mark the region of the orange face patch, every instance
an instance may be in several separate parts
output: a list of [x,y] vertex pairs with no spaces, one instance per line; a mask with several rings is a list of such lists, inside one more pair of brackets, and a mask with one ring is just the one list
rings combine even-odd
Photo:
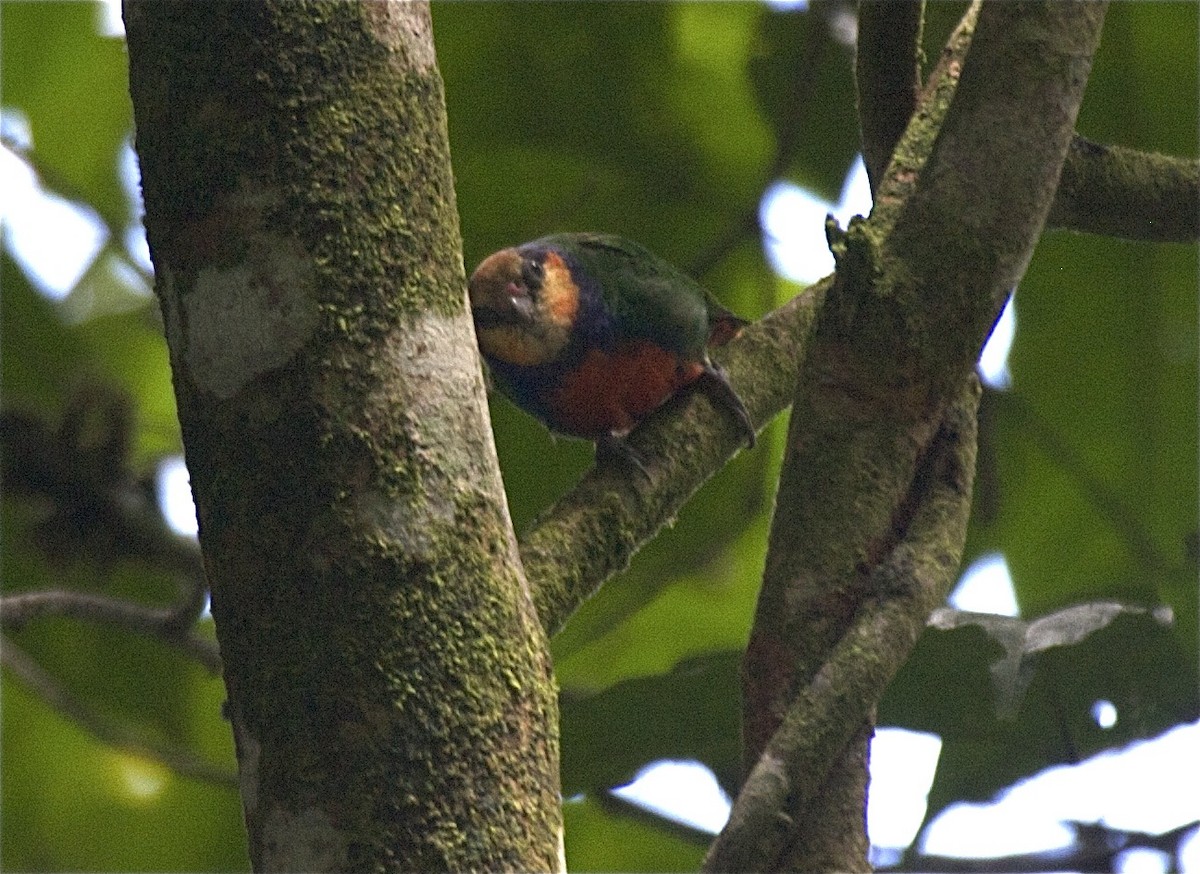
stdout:
[[699,362],[683,362],[675,354],[644,340],[624,342],[610,353],[594,349],[589,351],[580,365],[564,377],[552,400],[557,429],[577,436],[594,438],[611,433],[624,434],[681,388],[698,378],[703,368]]
[[580,290],[563,259],[556,253],[552,251],[546,254],[543,262],[544,272],[544,280],[541,293],[542,297],[542,306],[548,318],[556,324],[568,328],[572,326],[578,313],[580,302]]

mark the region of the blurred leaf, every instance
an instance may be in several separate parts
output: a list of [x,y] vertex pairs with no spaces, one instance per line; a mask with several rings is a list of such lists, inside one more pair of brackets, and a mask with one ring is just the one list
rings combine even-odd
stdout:
[[[1081,134],[1093,140],[1186,157],[1197,156],[1200,106],[1194,98],[1200,17],[1196,4],[1158,4],[1151,6],[1135,3],[1116,3],[1106,12],[1102,44],[1095,60],[1077,126]],[[1182,99],[1160,99],[1177,93],[1184,82]]]
[[154,307],[152,291],[118,247],[110,245],[103,249],[60,305],[64,320],[71,324],[77,324],[101,315],[109,315],[136,310],[145,311],[148,306]]
[[0,297],[0,342],[4,350],[0,372],[3,379],[5,406],[47,410],[54,420],[69,393],[86,380],[111,381],[130,395],[137,413],[133,460],[138,466],[169,453],[179,452],[181,444],[165,341],[151,300],[130,290],[108,259],[101,259],[72,296],[79,306],[78,296],[89,295],[94,299],[89,308],[118,310],[93,317],[77,325],[66,325],[61,315],[64,304],[55,305],[34,290],[5,249],[0,257],[0,277],[5,291]]
[[642,821],[608,813],[593,799],[566,800],[563,806],[567,867],[569,871],[643,871],[664,872],[697,870],[707,847],[686,842],[661,829],[657,829]]
[[[977,622],[969,621],[949,631],[927,628],[913,656],[892,684],[879,709],[878,722],[941,735],[943,748],[929,802],[927,821],[953,801],[984,801],[1003,788],[1050,765],[1074,763],[1097,752],[1155,734],[1200,714],[1195,693],[1200,676],[1173,636],[1151,613],[1122,610],[1106,617],[1104,609],[1080,623],[1078,611],[1049,619],[1036,633],[1040,652],[1027,648],[1027,688],[1012,719],[997,713],[993,664],[1005,658],[1005,648]],[[1113,703],[1119,716],[1112,728],[1102,729],[1091,714],[1094,704],[1103,700]],[[1070,637],[1091,627],[1091,632],[1073,644],[1045,646],[1058,638],[1064,626],[1072,627]],[[1005,638],[1012,625],[998,635]]]
[[751,3],[719,4],[690,2],[672,5],[676,60],[668,86],[669,110],[678,118],[686,147],[700,151],[707,176],[724,191],[753,199],[758,192],[743,186],[760,186],[767,181],[763,172],[772,159],[774,145],[767,121],[754,102],[753,76],[746,60],[755,54],[762,22],[773,17],[765,6]]
[[134,456],[134,465],[143,464],[167,454],[180,452],[181,441],[166,344],[153,307],[148,300],[135,309],[95,317],[79,326],[77,332],[93,351],[95,366],[103,375],[127,391],[135,400],[137,423]]
[[803,11],[771,11],[762,16],[754,50],[748,59],[748,70],[757,102],[770,122],[778,142],[791,144],[783,164],[790,179],[828,201],[837,202],[846,174],[860,148],[858,133],[851,49],[837,42],[831,33],[827,10],[812,7]]
[[73,724],[64,721],[5,675],[3,683],[3,766],[5,778],[0,787],[3,827],[0,831],[0,866],[7,870],[79,870],[102,871],[169,870],[245,871],[248,861],[240,803],[234,790],[179,778],[157,764],[103,747]]
[[740,772],[740,649],[709,654],[682,662],[666,674],[625,681],[594,695],[564,692],[561,698],[562,756],[562,790],[565,796],[628,784],[644,766],[662,759],[701,761],[721,777],[722,785],[730,788]]
[[962,611],[946,607],[940,608],[930,617],[929,625],[944,632],[969,625],[976,625],[1005,650],[1004,656],[991,662],[990,670],[993,681],[996,710],[1000,718],[1013,718],[1032,677],[1036,655],[1054,647],[1069,646],[1080,642],[1093,633],[1106,627],[1120,615],[1150,615],[1164,627],[1172,623],[1169,609],[1159,611],[1111,602],[1091,602],[1070,607],[1029,622],[1001,615]]
[[[583,16],[571,4],[437,4],[434,8],[440,67],[445,81],[468,269],[493,250],[557,230],[605,230],[635,238],[669,260],[685,265],[757,207],[770,155],[766,126],[750,104],[744,64],[763,8],[747,4],[593,4]],[[512,52],[514,32],[536,42],[537,51]]]
[[[926,634],[915,656],[891,688],[880,717],[942,734],[945,743],[929,807],[930,816],[954,800],[983,798],[1043,768],[1156,734],[1200,713],[1196,568],[1186,551],[1200,504],[1196,459],[1199,331],[1195,295],[1200,268],[1195,246],[1154,245],[1057,232],[1043,237],[1016,297],[1017,333],[1010,360],[1014,386],[1009,393],[985,393],[981,437],[981,495],[987,499],[968,531],[967,560],[991,551],[1005,554],[1023,616],[1041,616],[1085,600],[1167,605],[1174,613],[1174,627],[1162,628],[1149,617],[1121,613],[1076,646],[1053,648],[1028,659],[1035,671],[1014,722],[998,722],[991,706],[991,684],[983,651],[999,652],[978,630]],[[1197,154],[1196,101],[1157,99],[1195,77],[1199,12],[1194,5],[1112,5],[1078,125],[1092,139],[1189,156]],[[1096,726],[1090,710],[1098,699],[1114,702],[1119,722],[1107,731]]]
[[976,625],[966,625],[949,633],[926,627],[913,654],[893,680],[880,706],[877,723],[881,725],[896,725],[916,731],[926,731],[944,737],[961,736],[996,720],[994,688],[990,670],[991,663],[1004,656],[1005,649]]
[[0,362],[0,376],[4,389],[4,405],[34,409],[61,404],[75,372],[82,366],[86,348],[63,324],[52,304],[34,290],[20,268],[4,246],[0,251],[0,282],[4,290],[0,297],[0,348],[4,349]]
[[[465,239],[482,244],[474,252],[468,243],[467,260],[470,265],[494,249],[560,229],[606,229],[587,221],[601,201],[626,203],[638,198],[644,163],[653,161],[656,142],[648,142],[637,127],[642,106],[657,104],[666,76],[668,6],[654,5],[595,5],[585,17],[565,5],[496,3],[483,5],[437,4],[434,11],[441,72],[445,81],[458,188],[491,196],[461,203]],[[562,87],[586,71],[591,86],[585,89]],[[537,49],[513,53],[513,33]],[[533,199],[541,208],[518,209]]]
[[5,3],[0,72],[4,81],[4,105],[18,107],[28,118],[33,134],[33,156],[46,184],[74,199],[83,199],[107,217],[122,217],[128,214],[127,201],[116,174],[118,150],[131,130],[132,114],[127,89],[127,63],[123,39],[98,36],[97,29],[98,4],[94,2],[66,2],[58,3]]
[[[1018,326],[1011,362],[1015,386],[1012,394],[987,397],[992,440],[997,447],[998,500],[990,524],[972,527],[968,555],[1002,550],[1010,566],[1021,611],[1034,616],[1082,600],[1102,599],[1167,604],[1175,611],[1178,635],[1194,652],[1197,635],[1194,572],[1185,561],[1184,541],[1197,524],[1198,489],[1195,462],[1198,334],[1195,307],[1197,264],[1195,249],[1056,235],[1044,239],[1016,299]],[[1070,275],[1087,293],[1068,293],[1061,277]]]

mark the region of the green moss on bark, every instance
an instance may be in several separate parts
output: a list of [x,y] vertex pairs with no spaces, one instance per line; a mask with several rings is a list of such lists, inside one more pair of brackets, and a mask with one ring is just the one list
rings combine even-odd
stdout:
[[[559,821],[556,697],[544,639],[521,575],[482,406],[485,400],[470,331],[440,79],[419,31],[423,5],[264,2],[197,5],[132,4],[127,14],[133,92],[152,250],[170,331],[175,382],[243,774],[243,795],[254,867],[367,868],[374,870],[552,869],[558,866]],[[222,344],[222,320],[241,315],[267,338],[311,322],[284,317],[295,307],[314,313],[310,328],[273,342],[281,360],[255,361],[253,344]],[[268,269],[280,239],[306,267],[292,272]],[[229,373],[215,395],[205,369],[216,364]],[[308,823],[322,846],[290,846]],[[205,331],[202,357],[184,349],[197,330]]]

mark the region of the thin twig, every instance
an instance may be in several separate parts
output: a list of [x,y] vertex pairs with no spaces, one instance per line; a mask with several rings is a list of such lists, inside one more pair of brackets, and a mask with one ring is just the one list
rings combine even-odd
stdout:
[[110,720],[77,698],[27,654],[8,640],[0,637],[0,663],[41,700],[65,718],[76,724],[107,745],[156,762],[183,776],[230,786],[236,785],[237,779],[233,772],[206,760],[189,751],[170,745],[149,741],[130,727]]
[[221,669],[220,655],[214,643],[186,630],[192,623],[199,612],[195,605],[198,591],[202,610],[204,587],[193,587],[180,604],[165,608],[151,607],[96,594],[68,590],[40,590],[0,597],[0,624],[7,628],[19,629],[31,620],[49,615],[57,615],[84,621],[117,626],[132,632],[146,635],[178,649],[204,666],[210,673],[219,674]]

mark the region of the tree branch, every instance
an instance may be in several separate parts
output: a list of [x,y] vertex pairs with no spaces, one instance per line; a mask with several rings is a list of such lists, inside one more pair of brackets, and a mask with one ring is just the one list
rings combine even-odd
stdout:
[[824,782],[819,777],[829,771],[910,654],[933,608],[945,599],[955,579],[970,511],[976,447],[976,412],[980,395],[978,380],[969,376],[946,416],[913,483],[915,511],[905,537],[873,571],[863,590],[872,594],[861,603],[849,627],[813,678],[796,694],[778,728],[750,772],[734,804],[728,824],[711,847],[704,865],[704,871],[776,870],[780,851],[792,840],[795,824],[805,819]]
[[5,484],[13,495],[32,498],[48,510],[34,531],[34,539],[50,559],[65,562],[88,561],[103,568],[131,560],[172,574],[181,583],[177,603],[164,609],[73,590],[34,590],[0,597],[0,623],[11,629],[48,614],[119,626],[135,633],[145,634],[180,650],[216,674],[222,667],[215,644],[188,631],[203,611],[207,592],[199,548],[193,539],[175,534],[166,524],[148,489],[129,467],[129,445],[132,439],[132,403],[125,394],[102,383],[80,385],[68,399],[56,429],[36,416],[9,409],[0,414],[0,440]]
[[[1099,33],[1104,7],[1087,3],[1025,4],[975,4],[950,41],[882,180],[870,220],[852,222],[846,234],[831,233],[838,270],[810,342],[794,402],[764,578],[744,667],[744,761],[754,769],[800,691],[811,688],[859,616],[915,517],[914,486],[950,399],[960,391],[1005,300],[1027,264],[1048,213]],[[831,770],[838,782],[811,787],[827,794],[806,821],[787,825],[792,836],[845,837],[841,855],[814,857],[808,837],[780,864],[799,869],[822,867],[863,868],[861,807],[866,741],[856,740]],[[839,738],[860,738],[872,698]],[[772,856],[745,867],[772,867]],[[859,786],[847,777],[857,766]]]
[[[815,672],[848,623],[863,592],[858,578],[886,556],[906,520],[897,516],[904,495],[908,495],[919,458],[935,432],[940,414],[936,399],[912,370],[911,353],[898,345],[916,340],[904,338],[890,325],[881,328],[871,324],[871,311],[883,309],[875,318],[891,321],[891,308],[881,290],[872,290],[880,275],[870,243],[862,241],[863,223],[853,223],[850,236],[831,233],[838,269],[800,373],[769,546],[763,586],[744,666],[744,763],[748,772],[775,730],[791,695],[790,686]],[[965,18],[938,67],[942,75],[924,101],[904,140],[909,151],[930,146],[936,126],[949,103],[970,37],[973,16]],[[895,207],[877,199],[871,222]],[[880,189],[886,192],[899,160]],[[857,322],[852,331],[845,323],[853,317]]]
[[5,628],[18,629],[34,619],[50,615],[57,615],[84,621],[113,625],[134,633],[146,635],[177,649],[201,664],[213,675],[221,672],[221,659],[215,643],[188,631],[203,609],[206,591],[202,584],[188,586],[183,599],[177,604],[167,608],[156,608],[95,594],[68,590],[44,590],[25,592],[0,598],[0,622]]
[[856,84],[863,155],[872,193],[876,192],[895,148],[916,108],[921,86],[921,37],[924,15],[924,3],[911,0],[860,0],[858,16],[858,35],[855,58]]
[[128,726],[112,721],[79,700],[23,651],[6,639],[0,646],[0,663],[41,700],[66,719],[78,725],[104,744],[159,763],[182,776],[231,786],[236,784],[236,775],[228,769],[214,764],[186,750],[169,745],[149,741]]
[[[920,137],[930,150],[912,152],[891,172],[881,191],[882,214],[872,216],[876,231],[886,242],[886,255],[897,258],[897,267],[911,273],[902,283],[912,294],[913,313],[923,323],[915,335],[926,343],[927,368],[961,372],[972,365],[1003,304],[1028,263],[1054,199],[1106,8],[1104,3],[1064,2],[1041,5],[985,3],[945,121]],[[966,345],[959,330],[968,332],[975,342]]]
[[[732,422],[698,390],[675,400],[629,436],[634,447],[647,461],[653,481],[606,467],[593,468],[573,489],[547,510],[519,540],[521,557],[543,628],[551,635],[560,630],[571,614],[609,578],[625,568],[636,550],[670,521],[690,496],[737,451],[743,439]],[[796,373],[793,362],[800,360],[814,314],[821,305],[828,282],[822,281],[748,328],[725,348],[721,357],[759,429],[786,406],[794,390]]]
[[1054,204],[1047,221],[1048,226],[1108,236],[1159,242],[1194,242],[1200,238],[1200,161],[1142,152],[1118,146],[1096,144],[1077,135],[1071,140]]

